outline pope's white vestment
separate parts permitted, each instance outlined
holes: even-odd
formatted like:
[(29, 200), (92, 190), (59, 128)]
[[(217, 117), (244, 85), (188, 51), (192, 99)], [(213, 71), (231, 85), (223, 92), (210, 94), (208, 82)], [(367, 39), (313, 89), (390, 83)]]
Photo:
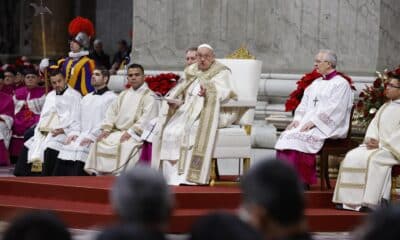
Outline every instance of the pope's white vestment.
[(396, 164), (400, 164), (400, 100), (396, 100), (385, 104), (380, 108), (368, 127), (365, 137), (365, 139), (372, 138), (379, 140), (379, 148), (367, 150), (365, 143), (347, 153), (345, 158), (341, 164), (332, 202), (343, 204), (344, 208), (352, 210), (359, 210), (362, 206), (374, 208), (381, 202), (382, 198), (389, 200), (391, 185), (391, 167)]
[[(176, 110), (169, 108), (167, 103), (163, 102), (161, 107), (158, 125), (158, 129), (155, 131), (157, 136), (153, 142), (153, 152), (152, 165), (158, 168), (158, 164), (161, 160), (161, 167), (170, 185), (178, 185), (183, 183), (190, 184), (203, 184), (208, 183), (210, 161), (217, 128), (225, 127), (233, 123), (238, 118), (238, 111), (220, 108), (220, 103), (235, 97), (234, 89), (229, 79), (231, 73), (227, 67), (217, 61), (206, 71), (201, 71), (197, 68), (197, 64), (193, 64), (184, 70), (186, 75), (184, 82), (180, 83), (169, 95), (170, 98), (182, 100), (183, 104), (179, 106)], [(206, 89), (206, 97), (199, 96), (200, 84)], [(173, 165), (171, 161), (177, 162)]]

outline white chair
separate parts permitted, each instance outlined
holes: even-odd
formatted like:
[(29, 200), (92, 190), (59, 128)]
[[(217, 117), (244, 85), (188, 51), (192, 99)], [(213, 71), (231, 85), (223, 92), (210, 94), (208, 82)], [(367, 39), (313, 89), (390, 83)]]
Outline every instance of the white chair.
[(117, 93), (118, 93), (126, 89), (127, 80), (127, 76), (126, 70), (118, 70), (116, 75), (111, 75), (108, 84), (108, 88), (113, 91)]
[(260, 76), (261, 74), (262, 62), (257, 60), (249, 59), (219, 59), (217, 60), (229, 67), (232, 73), (231, 80), (236, 90), (238, 97), (237, 101), (232, 100), (222, 105), (224, 107), (230, 107), (243, 108), (240, 117), (232, 127), (218, 129), (213, 152), (213, 157), (211, 165), (210, 180), (210, 185), (214, 185), (220, 183), (217, 179), (217, 160), (237, 158), (243, 159), (243, 172), (247, 171), (250, 165), (251, 151), (251, 128), (253, 123), (257, 98)]

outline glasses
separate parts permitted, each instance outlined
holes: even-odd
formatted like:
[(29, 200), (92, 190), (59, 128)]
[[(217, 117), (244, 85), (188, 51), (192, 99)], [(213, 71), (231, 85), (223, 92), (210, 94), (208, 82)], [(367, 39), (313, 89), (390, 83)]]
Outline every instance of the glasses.
[(204, 57), (204, 59), (208, 59), (212, 57), (211, 55), (200, 55), (199, 53), (198, 57), (199, 59), (203, 59)]
[(325, 60), (315, 60), (313, 61), (317, 64), (319, 64), (323, 62), (329, 62)]
[(387, 82), (387, 87), (392, 88), (396, 88), (400, 89), (400, 86), (394, 85), (396, 84), (388, 83)]

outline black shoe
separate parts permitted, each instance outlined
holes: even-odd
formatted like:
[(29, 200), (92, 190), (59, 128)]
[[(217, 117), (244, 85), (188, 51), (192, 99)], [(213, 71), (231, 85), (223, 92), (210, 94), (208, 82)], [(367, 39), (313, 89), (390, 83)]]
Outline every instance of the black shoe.
[(387, 208), (391, 205), (390, 204), (389, 200), (382, 198), (381, 201), (380, 205), (382, 209), (383, 208)]
[(370, 208), (365, 206), (362, 206), (359, 211), (359, 212), (368, 213), (373, 212), (373, 209)]
[(310, 185), (305, 183), (304, 182), (303, 187), (304, 191), (309, 191), (310, 189)]
[(346, 210), (343, 208), (343, 204), (336, 204), (335, 207), (336, 209), (341, 210)]

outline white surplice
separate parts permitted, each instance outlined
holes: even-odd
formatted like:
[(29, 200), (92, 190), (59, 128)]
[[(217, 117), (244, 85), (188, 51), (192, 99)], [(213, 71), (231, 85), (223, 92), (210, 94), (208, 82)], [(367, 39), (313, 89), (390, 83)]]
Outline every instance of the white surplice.
[[(223, 67), (220, 63), (216, 63), (218, 67), (214, 70), (218, 72), (209, 79), (202, 76), (200, 71), (198, 77), (194, 77), (190, 84), (183, 82), (170, 94), (174, 98), (183, 100), (183, 103), (172, 115), (166, 103), (161, 109), (160, 115), (165, 114), (165, 122), (161, 119), (157, 126), (166, 126), (156, 131), (159, 135), (153, 143), (152, 166), (157, 168), (161, 159), (161, 167), (169, 185), (190, 184), (204, 184), (208, 182), (208, 168), (211, 157), (211, 151), (215, 138), (215, 134), (217, 127), (225, 127), (231, 124), (237, 119), (238, 113), (236, 110), (232, 111), (225, 109), (221, 111), (219, 104), (224, 101), (235, 97), (234, 88), (229, 79), (231, 73), (229, 69)], [(216, 108), (211, 115), (213, 119), (208, 120), (215, 122), (215, 124), (207, 137), (210, 137), (207, 153), (204, 154), (204, 169), (198, 171), (201, 176), (196, 182), (188, 178), (192, 161), (194, 147), (197, 141), (200, 116), (204, 110), (204, 106), (205, 98), (198, 95), (200, 88), (200, 84), (212, 84), (217, 96)], [(197, 68), (197, 64), (192, 64), (189, 69)], [(171, 164), (171, 161), (179, 161), (175, 164)], [(179, 87), (186, 88), (180, 91)], [(175, 96), (176, 91), (181, 93)], [(208, 131), (203, 128), (202, 131)]]
[[(145, 125), (158, 114), (158, 110), (154, 93), (148, 87), (146, 82), (136, 90), (130, 88), (121, 92), (117, 99), (111, 104), (107, 110), (104, 122), (102, 124), (101, 129), (112, 132), (108, 137), (92, 144), (84, 169), (89, 173), (102, 174), (118, 174), (127, 168), (134, 166), (138, 161), (142, 144), (141, 134)], [(120, 138), (126, 131), (132, 136), (126, 141), (120, 144)]]
[[(3, 121), (0, 121), (0, 140), (4, 141), (5, 147), (8, 148), (11, 139), (12, 133), (12, 128), (14, 120), (12, 114), (13, 106), (14, 108), (13, 103), (8, 95), (1, 93), (0, 94), (1, 97), (9, 98), (6, 105), (5, 102), (2, 103), (6, 106), (4, 106), (4, 111), (9, 111), (9, 113), (4, 112), (0, 112), (0, 117)], [(6, 101), (6, 99), (5, 99), (0, 100), (0, 101)]]
[(31, 99), (31, 93), (29, 92), (26, 98), (27, 99), (17, 99), (15, 95), (14, 94), (13, 99), (15, 106), (15, 114), (19, 113), (22, 109), (25, 104), (28, 106), (29, 110), (33, 112), (35, 114), (40, 114), (42, 110), (43, 106), (45, 102), (46, 96), (45, 94), (40, 97)]
[(81, 103), (81, 126), (80, 133), (77, 139), (68, 145), (64, 145), (58, 156), (59, 159), (85, 162), (87, 158), (91, 144), (84, 146), (80, 146), (82, 140), (87, 138), (95, 142), (100, 133), (101, 125), (105, 118), (106, 112), (111, 103), (118, 97), (113, 91), (107, 91), (102, 94), (94, 94), (94, 92), (88, 94), (82, 98)]
[[(76, 135), (78, 135), (80, 130), (80, 107), (81, 93), (70, 87), (67, 88), (62, 95), (57, 95), (55, 90), (51, 91), (47, 96), (41, 113), (39, 121), (35, 129), (35, 135), (23, 144), (28, 148), (28, 163), (36, 161), (44, 162), (44, 152), (47, 148), (51, 148), (60, 152), (64, 144), (66, 137)], [(63, 129), (65, 132), (54, 137), (50, 132), (55, 129)]]
[[(304, 95), (300, 104), (297, 108), (294, 117), (294, 121), (299, 121), (299, 126), (283, 132), (276, 143), (275, 148), (279, 150), (295, 150), (306, 153), (317, 153), (322, 147), (326, 138), (345, 138), (348, 130), (353, 99), (353, 92), (348, 82), (340, 75), (336, 75), (330, 80), (317, 79), (304, 91)], [(303, 125), (310, 121), (314, 123), (315, 127), (308, 131), (304, 132), (299, 132)]]
[(333, 202), (338, 203), (342, 203), (345, 209), (359, 210), (363, 206), (374, 208), (380, 203), (382, 198), (389, 199), (391, 186), (391, 167), (396, 164), (400, 164), (400, 100), (396, 100), (385, 104), (381, 107), (368, 127), (365, 138), (373, 138), (379, 140), (379, 148), (368, 150), (364, 144), (363, 144), (347, 153), (345, 158), (341, 164), (338, 178), (333, 198)]

